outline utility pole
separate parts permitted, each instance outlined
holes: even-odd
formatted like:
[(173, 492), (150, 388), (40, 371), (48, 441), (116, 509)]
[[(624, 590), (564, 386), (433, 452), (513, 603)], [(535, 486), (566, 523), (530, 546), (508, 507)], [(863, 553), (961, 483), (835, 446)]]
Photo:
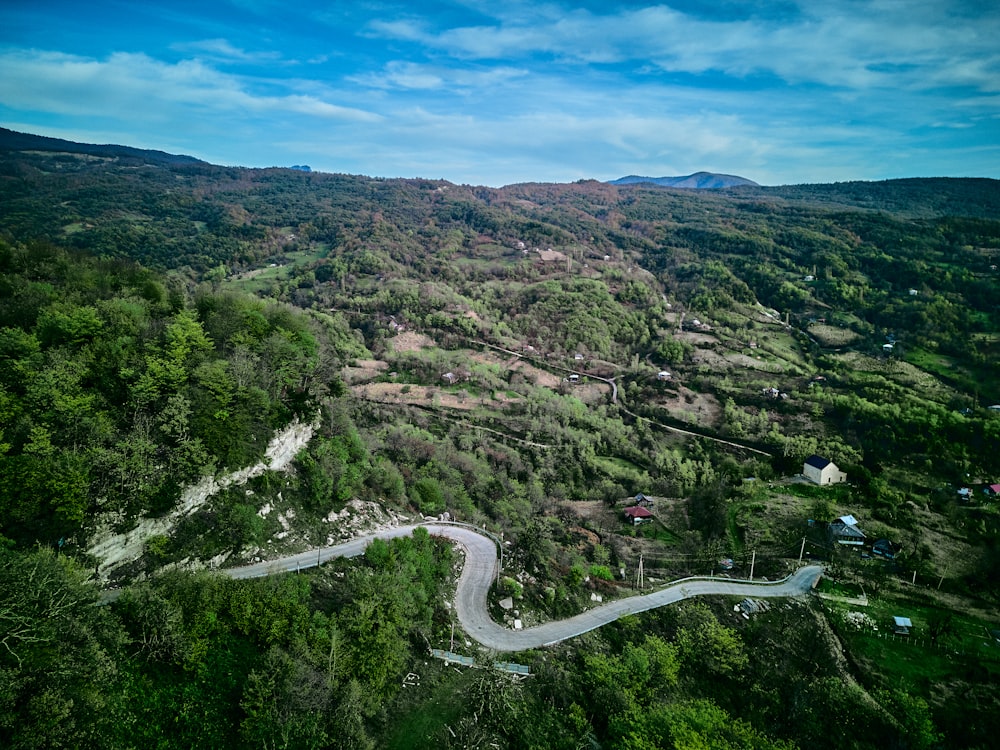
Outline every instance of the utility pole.
[(946, 576), (949, 571), (950, 566), (945, 568), (940, 577), (936, 588), (939, 590), (943, 582), (944, 577)]
[(753, 581), (755, 562), (756, 551), (754, 549), (752, 553), (752, 559), (749, 580)]
[(804, 552), (804, 546), (806, 541), (806, 537), (803, 537), (799, 555), (798, 562), (801, 563), (802, 561), (803, 556)]
[(641, 554), (638, 568), (639, 584), (640, 589), (644, 589), (644, 578), (643, 557)]

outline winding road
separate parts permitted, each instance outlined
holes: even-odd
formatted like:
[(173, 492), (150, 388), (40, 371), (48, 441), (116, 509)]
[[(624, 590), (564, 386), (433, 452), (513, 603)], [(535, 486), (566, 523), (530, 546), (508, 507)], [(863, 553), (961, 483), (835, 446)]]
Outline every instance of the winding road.
[(458, 619), (467, 636), (486, 647), (499, 652), (516, 652), (555, 644), (601, 627), (627, 615), (643, 612), (696, 596), (716, 595), (749, 596), (757, 598), (793, 597), (807, 593), (820, 578), (823, 568), (815, 565), (803, 567), (785, 579), (775, 582), (754, 582), (704, 577), (683, 579), (651, 593), (618, 600), (588, 610), (573, 617), (521, 630), (509, 630), (491, 619), (487, 605), (487, 595), (497, 574), (497, 550), (495, 540), (472, 527), (438, 523), (426, 523), (399, 527), (357, 538), (346, 543), (267, 562), (219, 571), (232, 578), (241, 579), (260, 577), (314, 567), (330, 558), (360, 556), (373, 538), (390, 539), (409, 535), (420, 525), (432, 535), (445, 537), (464, 548), (466, 559), (456, 587), (455, 608)]

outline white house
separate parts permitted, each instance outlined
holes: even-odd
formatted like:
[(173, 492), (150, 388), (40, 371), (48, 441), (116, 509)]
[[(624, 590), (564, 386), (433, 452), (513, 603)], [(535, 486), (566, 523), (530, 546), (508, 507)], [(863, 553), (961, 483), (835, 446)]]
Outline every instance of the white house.
[(803, 475), (811, 481), (819, 485), (827, 485), (846, 481), (847, 475), (836, 466), (833, 462), (821, 457), (817, 455), (812, 455), (805, 462), (803, 466)]

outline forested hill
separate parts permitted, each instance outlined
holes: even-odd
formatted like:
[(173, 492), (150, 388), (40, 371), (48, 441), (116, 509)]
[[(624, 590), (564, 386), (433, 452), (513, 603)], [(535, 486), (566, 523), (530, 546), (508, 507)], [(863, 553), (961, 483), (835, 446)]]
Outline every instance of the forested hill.
[(162, 151), (142, 149), (126, 146), (107, 144), (101, 145), (81, 143), (61, 139), (18, 132), (0, 127), (0, 152), (34, 151), (88, 155), (102, 158), (137, 160), (165, 164), (204, 163), (192, 156), (170, 154)]
[[(0, 151), (0, 645), (0, 745), (7, 747), (524, 747), (987, 748), (1000, 730), (1000, 653), (988, 634), (1000, 628), (1000, 372), (1000, 181), (937, 179), (696, 191), (592, 181), (486, 188), (435, 181), (230, 167), (31, 139)], [(425, 535), (370, 547), (360, 562), (332, 561), (318, 572), (253, 581), (225, 581), (207, 569), (309, 552), (378, 528), (446, 514), (503, 538), (503, 568), (489, 599), (490, 615), (512, 628), (568, 617), (643, 585), (696, 575), (782, 578), (807, 558), (826, 566), (830, 596), (765, 607), (719, 598), (626, 618), (565, 644), (515, 656), (534, 676), (524, 682), (494, 668), (464, 670), (429, 657), (428, 648), (448, 648), (493, 663), (456, 629), (450, 599), (458, 563), (448, 546)], [(305, 422), (311, 439), (290, 461), (261, 464), (276, 433)], [(797, 477), (814, 453), (837, 464), (849, 481), (820, 488)], [(862, 546), (834, 542), (830, 523), (850, 516), (865, 529)], [(884, 638), (897, 614), (913, 619), (912, 639)], [(95, 607), (99, 586), (125, 589), (114, 605)], [(637, 502), (650, 514), (637, 523), (623, 511)]]
[(273, 431), (296, 418), (312, 420), (322, 400), (340, 389), (337, 360), (361, 351), (331, 319), (308, 318), (285, 305), (268, 305), (249, 297), (214, 293), (206, 287), (191, 302), (177, 286), (168, 287), (157, 275), (123, 260), (101, 260), (49, 246), (13, 247), (0, 240), (0, 476), (0, 531), (23, 545), (77, 535), (100, 513), (120, 520), (168, 510), (176, 503), (182, 487), (220, 470), (241, 468), (260, 459)]

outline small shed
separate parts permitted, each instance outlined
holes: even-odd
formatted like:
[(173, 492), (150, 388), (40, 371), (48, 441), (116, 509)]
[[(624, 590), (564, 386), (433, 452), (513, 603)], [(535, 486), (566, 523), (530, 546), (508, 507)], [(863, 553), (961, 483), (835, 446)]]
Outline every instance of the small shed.
[(636, 506), (649, 507), (653, 505), (654, 503), (653, 499), (640, 492), (632, 499)]
[(626, 519), (632, 523), (632, 525), (638, 525), (652, 521), (653, 515), (647, 508), (637, 506), (633, 506), (624, 509), (624, 515)]
[(887, 539), (879, 539), (872, 545), (872, 553), (876, 556), (891, 560), (894, 559), (899, 551), (899, 546)]
[(899, 616), (894, 616), (893, 621), (894, 633), (900, 635), (910, 635), (910, 630), (913, 626), (910, 618)]
[(672, 376), (670, 372), (664, 370), (660, 370), (657, 375), (657, 381), (669, 381)]

